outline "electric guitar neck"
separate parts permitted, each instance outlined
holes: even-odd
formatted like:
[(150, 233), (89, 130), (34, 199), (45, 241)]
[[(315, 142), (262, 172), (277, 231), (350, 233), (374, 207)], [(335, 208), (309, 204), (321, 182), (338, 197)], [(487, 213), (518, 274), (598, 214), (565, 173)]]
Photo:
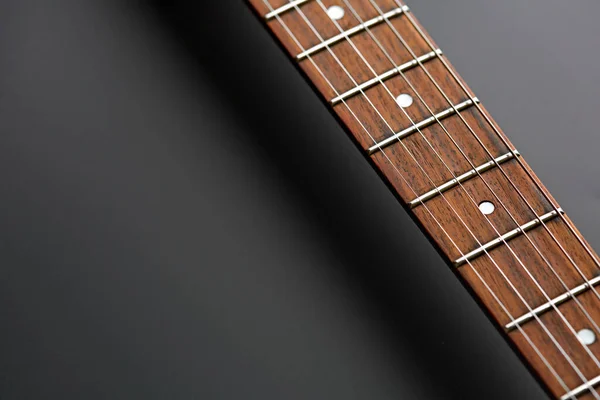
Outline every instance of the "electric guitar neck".
[(339, 121), (347, 133), (458, 277), (468, 288), (490, 318), (551, 396), (558, 399), (600, 399), (600, 326), (600, 295), (596, 287), (600, 282), (600, 260), (558, 203), (538, 179), (519, 152), (502, 131), (407, 6), (395, 0), (249, 0), (250, 5)]

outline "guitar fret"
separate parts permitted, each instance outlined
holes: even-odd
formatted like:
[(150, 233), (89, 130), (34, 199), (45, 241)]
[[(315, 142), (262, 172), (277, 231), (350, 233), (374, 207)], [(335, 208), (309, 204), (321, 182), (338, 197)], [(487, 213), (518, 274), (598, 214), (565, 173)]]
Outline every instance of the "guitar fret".
[(514, 151), (503, 155), (463, 174), (431, 190), (415, 199), (409, 203), (409, 208), (414, 208), (442, 193), (447, 191), (468, 180), (473, 178), (479, 174), (487, 171), (499, 165), (512, 159), (516, 156), (520, 156), (520, 153), (516, 149)]
[(295, 0), (268, 13), (265, 17), (266, 20), (270, 20), (291, 10), (295, 8), (296, 7), (308, 2), (309, 0)]
[(371, 155), (396, 142), (403, 139), (412, 134), (426, 127), (453, 115), (479, 102), (479, 98), (473, 98), (472, 100), (468, 100), (447, 109), (416, 124), (414, 124), (410, 127), (372, 146), (368, 150), (368, 154)]
[(505, 326), (508, 331), (513, 330), (519, 326), (550, 310), (555, 306), (562, 304), (578, 295), (587, 291), (600, 284), (600, 276), (588, 281), (563, 294), (540, 306), (514, 320)]
[(563, 395), (560, 399), (563, 400), (567, 400), (575, 398), (580, 395), (589, 391), (591, 391), (591, 388), (596, 387), (600, 382), (600, 376), (596, 376), (596, 377), (583, 384), (567, 393)]
[(558, 209), (558, 211), (555, 210), (537, 218), (491, 241), (469, 253), (461, 257), (454, 262), (455, 267), (459, 267), (468, 262), (484, 254), (488, 251), (502, 244), (507, 241), (527, 232), (552, 219), (564, 213), (562, 209)]
[(329, 39), (324, 41), (313, 47), (302, 52), (296, 56), (296, 60), (300, 61), (328, 47), (349, 37), (365, 30), (373, 26), (381, 23), (389, 19), (407, 12), (410, 10), (407, 6), (403, 6), (403, 7), (395, 9), (356, 26)]
[(334, 98), (329, 102), (333, 105), (336, 105), (345, 100), (388, 79), (394, 76), (398, 75), (407, 71), (442, 54), (442, 49), (438, 49), (405, 63), (386, 72), (361, 84)]

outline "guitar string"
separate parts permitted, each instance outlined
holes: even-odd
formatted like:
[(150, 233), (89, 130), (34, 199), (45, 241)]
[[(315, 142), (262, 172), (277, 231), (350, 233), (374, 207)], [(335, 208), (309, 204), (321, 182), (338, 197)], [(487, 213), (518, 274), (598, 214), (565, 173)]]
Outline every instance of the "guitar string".
[[(420, 60), (416, 60), (421, 68), (436, 87), (439, 92), (444, 96), (446, 100), (455, 110), (458, 116), (477, 140), (483, 149), (496, 165), (527, 205), (530, 210), (535, 213), (534, 209), (516, 185), (510, 179), (500, 164), (493, 159), (493, 156), (477, 135), (474, 130), (464, 118), (460, 110), (456, 109), (444, 91)], [(577, 272), (587, 285), (595, 296), (600, 300), (600, 295), (593, 284), (591, 284), (589, 280), (574, 260), (556, 237), (552, 231), (547, 227), (547, 223), (540, 218), (536, 213), (536, 218), (541, 224), (546, 232), (550, 235), (553, 240), (559, 247), (561, 251), (575, 268)], [(417, 57), (414, 52), (398, 32), (389, 19), (385, 18), (386, 23), (394, 32), (396, 36), (413, 57)], [(369, 0), (373, 6), (383, 16), (383, 12), (374, 0)], [(598, 333), (600, 333), (600, 329), (593, 320), (590, 320), (594, 325)], [(468, 91), (464, 89), (465, 93), (470, 96)], [(449, 67), (444, 62), (445, 68)], [(468, 162), (470, 160), (465, 156)], [(569, 291), (568, 286), (566, 291)], [(512, 148), (508, 148), (510, 149), (512, 153)]]
[[(570, 330), (575, 337), (577, 337), (577, 333), (569, 322), (559, 309), (557, 308), (555, 304), (551, 303), (551, 299), (530, 272), (524, 264), (512, 249), (508, 243), (503, 240), (504, 243), (515, 258), (519, 262), (530, 278), (532, 280), (547, 299), (555, 310), (558, 316), (562, 319), (568, 330)], [(376, 73), (369, 64), (364, 58), (360, 52), (353, 44), (351, 39), (346, 35), (345, 38), (352, 46), (357, 54), (362, 60), (371, 70), (376, 77), (377, 75)], [(589, 349), (589, 348), (582, 343), (578, 340), (577, 340), (583, 347), (584, 350), (588, 355), (596, 364), (600, 368), (600, 363), (593, 353)], [(318, 32), (306, 17), (302, 11), (298, 10), (298, 11), (302, 17), (307, 23), (322, 42), (324, 41), (321, 36)], [(317, 1), (325, 13), (327, 15), (327, 11), (322, 4), (320, 0)], [(378, 113), (388, 127), (393, 133), (393, 130), (381, 115), (382, 114)], [(489, 223), (499, 236), (502, 236), (495, 228), (488, 219)], [(427, 142), (427, 140), (413, 122), (413, 126), (415, 126), (421, 135)], [(336, 59), (340, 65), (342, 65), (338, 58), (333, 54), (329, 48), (328, 49)], [(358, 85), (349, 73), (345, 70), (357, 87)], [(338, 28), (342, 34), (344, 32), (338, 24)], [(385, 83), (380, 80), (381, 85), (385, 87)], [(563, 283), (564, 286), (567, 291), (570, 289)], [(376, 109), (374, 105), (369, 101), (372, 107)], [(574, 369), (577, 371), (575, 364), (573, 364)], [(581, 373), (582, 380), (586, 380), (585, 379)], [(471, 199), (476, 206), (476, 204), (472, 198)], [(584, 313), (587, 311), (583, 308)], [(394, 97), (390, 92), (390, 96)], [(427, 173), (421, 168), (425, 174)], [(539, 253), (543, 258), (543, 254)], [(364, 96), (368, 99), (368, 96)], [(469, 194), (465, 190), (465, 193)], [(408, 115), (406, 116), (410, 119)]]
[[(561, 217), (586, 251), (598, 266), (600, 267), (600, 261), (594, 251), (590, 249), (586, 242), (566, 217), (561, 214)], [(500, 130), (484, 110), (477, 104), (477, 107), (488, 123), (493, 128), (504, 143), (507, 143), (506, 139)], [(554, 204), (552, 197), (544, 189), (538, 181), (529, 171), (529, 169), (525, 168), (527, 171), (530, 177), (544, 194), (548, 201), (550, 201), (555, 209), (558, 210), (558, 206)], [(426, 36), (420, 27), (415, 22), (410, 15), (408, 17), (412, 25), (418, 30), (420, 34), (426, 41), (430, 47), (434, 45), (431, 42)], [(466, 87), (460, 80), (456, 74), (444, 60), (442, 61), (458, 83), (462, 89), (466, 91)], [(400, 4), (398, 0), (394, 0), (398, 4)]]
[[(401, 70), (399, 73), (417, 95), (442, 128), (446, 134), (458, 149), (466, 160), (472, 167), (493, 195), (501, 204), (513, 221), (518, 224), (507, 208), (482, 176), (476, 169), (475, 166), (464, 152), (452, 137), (449, 132), (439, 120)], [(534, 248), (568, 293), (570, 289), (552, 266), (548, 260), (526, 232), (522, 233), (528, 241)], [(593, 326), (599, 334), (600, 330), (596, 322), (576, 296), (571, 297), (584, 315)], [(385, 49), (369, 29), (370, 28), (366, 28), (368, 33), (384, 53), (391, 63), (395, 66), (395, 64)], [(589, 287), (597, 294), (581, 270), (564, 249), (566, 255), (573, 264), (581, 277), (585, 280)], [(416, 60), (416, 56), (387, 18), (386, 21), (394, 30), (396, 34), (403, 44), (412, 54)], [(364, 23), (358, 14), (347, 0), (343, 0), (351, 10), (360, 23)], [(561, 245), (544, 222), (544, 227), (562, 249)], [(519, 190), (506, 174), (502, 169), (503, 174), (515, 189)], [(529, 204), (523, 195), (523, 199), (527, 204), (531, 210), (535, 215), (535, 210)], [(480, 143), (490, 157), (493, 157), (481, 142)], [(383, 16), (382, 11), (378, 9), (379, 13)], [(433, 81), (434, 79), (428, 72), (428, 74)], [(583, 343), (580, 344), (587, 349)], [(440, 87), (440, 90), (443, 94), (443, 90)], [(477, 135), (471, 130), (474, 136)], [(374, 2), (370, 0), (372, 4)]]
[[(398, 71), (400, 75), (405, 81), (432, 115), (448, 137), (461, 153), (464, 158), (469, 164), (496, 199), (501, 205), (516, 225), (520, 225), (499, 197), (490, 186), (464, 151), (458, 144), (444, 125), (437, 117), (410, 81), (402, 71)], [(528, 241), (534, 248), (562, 285), (567, 292), (571, 290), (552, 266), (548, 260), (526, 232), (522, 233)], [(366, 30), (369, 35), (378, 46), (394, 67), (398, 66), (378, 39), (374, 35), (367, 26)], [(586, 317), (594, 327), (596, 331), (600, 334), (600, 329), (592, 317), (576, 297), (572, 298)], [(342, 0), (349, 8), (359, 23), (364, 24), (363, 20), (350, 3), (346, 0)], [(454, 179), (458, 178), (446, 164), (442, 158), (425, 137), (427, 143), (452, 175)], [(403, 45), (413, 54), (414, 59), (418, 59), (408, 45), (403, 41)], [(488, 218), (484, 215), (488, 220), (498, 235), (501, 235)], [(412, 122), (413, 122), (404, 109), (402, 110)], [(514, 185), (508, 176), (504, 177)], [(464, 189), (459, 181), (457, 185)], [(392, 98), (394, 97), (385, 87)], [(382, 12), (378, 9), (379, 13), (383, 16)], [(475, 200), (471, 198), (476, 207)], [(535, 210), (530, 210), (536, 215)], [(488, 152), (489, 156), (494, 157)], [(583, 278), (587, 280), (583, 274)]]
[[(576, 366), (573, 364), (572, 364), (576, 371), (577, 370), (578, 370)], [(345, 71), (350, 77), (352, 79), (351, 75), (346, 71)], [(310, 25), (311, 25), (310, 21), (305, 21)], [(426, 171), (423, 170), (423, 173), (426, 174)], [(340, 63), (341, 66), (344, 67), (343, 64)], [(557, 311), (560, 315), (560, 311), (557, 310)], [(473, 235), (476, 240), (478, 239)], [(328, 49), (330, 52), (332, 51), (328, 48)], [(463, 223), (464, 225), (464, 221), (460, 221)], [(582, 377), (582, 379), (583, 379), (585, 380), (586, 379)], [(306, 19), (304, 16), (303, 18), (306, 20)], [(454, 209), (455, 213), (457, 212)], [(317, 34), (318, 36), (318, 32), (316, 32)], [(332, 54), (334, 57), (336, 56)], [(337, 60), (338, 62), (339, 64), (339, 60)], [(410, 152), (408, 153), (412, 155)], [(465, 225), (467, 228), (467, 229), (469, 228)], [(300, 14), (302, 15), (301, 11)], [(442, 197), (444, 197), (443, 194)], [(299, 11), (298, 9), (297, 11)], [(314, 28), (313, 29), (314, 31)], [(322, 41), (322, 38), (321, 39)], [(356, 85), (356, 82), (355, 83)], [(372, 106), (372, 103), (371, 104)], [(471, 233), (472, 235), (472, 232)], [(505, 243), (506, 245), (506, 242)], [(532, 278), (533, 280), (533, 277)], [(517, 292), (518, 294), (518, 291)]]
[[(530, 273), (525, 266), (521, 261), (517, 255), (510, 249), (510, 245), (507, 245), (513, 255), (520, 263), (527, 272), (530, 277), (535, 284), (537, 285), (544, 295), (545, 295), (545, 293), (541, 286), (540, 286)], [(577, 334), (568, 321), (557, 308), (553, 303), (552, 306), (556, 311), (559, 316), (563, 319), (563, 321), (569, 330), (571, 330), (573, 334), (576, 337)], [(595, 357), (590, 351), (587, 347), (584, 347), (584, 351), (588, 352), (588, 354), (592, 359), (598, 365), (597, 359)], [(361, 57), (361, 58), (366, 65), (368, 65), (368, 63), (360, 53), (354, 45), (352, 46), (354, 49)], [(551, 268), (552, 268), (550, 264), (547, 261), (544, 256), (541, 252), (540, 253), (538, 248), (534, 245), (534, 246), (540, 255), (546, 262)], [(327, 13), (326, 9), (323, 7), (322, 3), (318, 0), (317, 1), (325, 13)], [(569, 289), (561, 279), (561, 283), (563, 283), (563, 285), (566, 291), (570, 290)], [(587, 315), (586, 309), (581, 307), (581, 304), (578, 304), (584, 313), (585, 314)], [(343, 29), (340, 28), (339, 25), (336, 24), (336, 25), (340, 31), (341, 32), (343, 33)], [(346, 38), (352, 45), (352, 40), (347, 37), (349, 36), (346, 36)], [(548, 301), (550, 302), (551, 300), (549, 296), (546, 296)], [(377, 76), (376, 72), (371, 69), (372, 71), (375, 76)], [(495, 228), (494, 229), (497, 233), (499, 237), (500, 235), (500, 234)], [(386, 85), (380, 80), (380, 83), (384, 86)], [(555, 274), (559, 279), (560, 281), (560, 277), (555, 272)], [(510, 213), (506, 207), (505, 208), (506, 210), (509, 214), (510, 216)], [(392, 98), (393, 98), (393, 94), (389, 93)], [(434, 151), (435, 152), (435, 149), (430, 145)], [(452, 174), (452, 172), (448, 167), (448, 169)], [(487, 187), (493, 192), (489, 186)], [(436, 153), (436, 154), (439, 158), (439, 154)], [(423, 138), (427, 141), (425, 137)], [(492, 226), (493, 228), (493, 224), (491, 224)], [(408, 117), (409, 119), (411, 118), (409, 117)], [(584, 345), (582, 344), (581, 344), (582, 346)]]
[[(572, 224), (569, 219), (562, 214), (560, 214), (560, 218), (566, 225), (597, 266), (600, 267), (600, 261), (597, 256), (582, 237), (577, 230)], [(554, 200), (529, 169), (524, 165), (522, 160), (517, 157), (518, 161), (530, 178), (548, 201), (549, 201), (556, 212), (560, 209), (554, 202)], [(486, 121), (497, 134), (504, 144), (508, 146), (508, 142), (500, 130), (487, 113), (479, 104), (474, 105), (486, 120)], [(454, 79), (466, 94), (468, 90), (464, 84), (454, 71), (450, 67), (445, 59), (440, 58), (446, 69), (450, 72)], [(434, 49), (433, 43), (431, 41), (414, 20), (410, 14), (407, 14), (407, 17), (411, 23), (427, 43), (430, 48)], [(397, 0), (393, 0), (400, 6), (403, 5)]]
[[(565, 391), (569, 390), (565, 383), (524, 331), (520, 325), (516, 327), (523, 335), (526, 340), (532, 347), (536, 353)], [(469, 259), (467, 263), (482, 282), (491, 295), (513, 322), (514, 320), (511, 314), (501, 301), (481, 276), (476, 269), (474, 269)], [(451, 237), (445, 230), (433, 215), (423, 201), (421, 201), (423, 206), (431, 216), (461, 255), (463, 254)], [(280, 17), (277, 17), (278, 21), (283, 27), (298, 47), (304, 51), (304, 49), (290, 30)], [(333, 85), (329, 81), (315, 62), (309, 57), (310, 61), (332, 90), (338, 95), (339, 94)], [(344, 101), (344, 104), (369, 137), (371, 135), (368, 131), (350, 108)], [(406, 180), (398, 170), (398, 176), (403, 179), (416, 196), (417, 194), (410, 186)], [(384, 152), (382, 152), (390, 162), (391, 161)], [(270, 11), (274, 9), (268, 4)], [(489, 256), (487, 250), (484, 250), (485, 254)], [(390, 165), (397, 169), (393, 164)], [(371, 137), (373, 141), (375, 140)], [(496, 262), (492, 259), (494, 263)]]
[[(528, 343), (560, 385), (566, 391), (570, 391), (561, 376), (557, 373), (520, 325), (517, 325), (517, 329), (523, 336)], [(479, 273), (473, 266), (470, 260), (466, 262), (490, 294), (503, 310), (510, 320), (514, 322), (514, 317)], [(448, 238), (459, 253), (463, 256), (463, 253), (423, 201), (419, 201), (434, 221)], [(305, 50), (293, 33), (281, 18), (277, 16), (278, 22), (301, 50)], [(396, 171), (398, 176), (402, 179), (415, 196), (419, 195), (415, 191), (397, 168), (391, 161), (384, 150), (381, 151), (384, 156)], [(324, 80), (337, 95), (339, 94), (334, 86), (328, 79), (311, 57), (307, 57)], [(570, 359), (548, 330), (539, 319), (537, 315), (534, 315), (534, 319), (538, 320), (545, 331), (559, 349), (561, 353), (566, 359)], [(356, 115), (344, 100), (343, 103), (362, 128), (375, 144), (376, 142), (369, 132)], [(508, 278), (500, 271), (509, 284), (518, 295), (522, 298)], [(484, 253), (489, 257), (493, 264), (498, 268), (496, 261), (491, 257), (485, 248)], [(263, 0), (270, 10), (275, 11), (267, 0)], [(443, 198), (443, 193), (438, 191)], [(532, 309), (526, 304), (530, 311)]]
[[(559, 247), (562, 252), (584, 280), (590, 290), (599, 300), (600, 296), (595, 288), (580, 269), (577, 264), (553, 233), (548, 228), (543, 220), (539, 219), (544, 228), (550, 235)], [(579, 242), (595, 264), (598, 265), (597, 258), (590, 249), (585, 241), (579, 234), (566, 217), (559, 213), (561, 219)], [(523, 164), (521, 160), (515, 157), (530, 179), (542, 193), (556, 211), (558, 210), (551, 197), (547, 193), (537, 180)], [(507, 140), (502, 135), (486, 113), (479, 104), (476, 104), (478, 110), (501, 139), (504, 144), (508, 146)], [(454, 79), (460, 86), (465, 93), (470, 96), (469, 92), (465, 85), (451, 68), (443, 57), (439, 57), (443, 63), (445, 68), (451, 73)], [(435, 49), (435, 47), (427, 36), (413, 19), (413, 16), (408, 15), (412, 25), (417, 29), (420, 34), (428, 44), (431, 49)], [(598, 333), (598, 326), (579, 301), (575, 295), (570, 295), (571, 299), (575, 301), (579, 307), (583, 311), (587, 318), (594, 326)], [(420, 66), (444, 96), (448, 102), (452, 105), (442, 88), (440, 87), (420, 60), (417, 60)], [(462, 116), (460, 110), (456, 110), (456, 112), (474, 136), (489, 155), (486, 146), (481, 142), (476, 134)], [(401, 36), (387, 18), (384, 17), (385, 21), (394, 31), (397, 37), (404, 43), (405, 43)], [(513, 186), (526, 203), (531, 210), (532, 207), (513, 183)], [(495, 161), (494, 162), (506, 177), (506, 175), (503, 168)], [(373, 0), (370, 0), (378, 10), (380, 14), (382, 13)], [(590, 385), (586, 385), (591, 392), (595, 391)], [(415, 56), (409, 46), (405, 44), (408, 49)], [(401, 6), (398, 0), (394, 1)]]

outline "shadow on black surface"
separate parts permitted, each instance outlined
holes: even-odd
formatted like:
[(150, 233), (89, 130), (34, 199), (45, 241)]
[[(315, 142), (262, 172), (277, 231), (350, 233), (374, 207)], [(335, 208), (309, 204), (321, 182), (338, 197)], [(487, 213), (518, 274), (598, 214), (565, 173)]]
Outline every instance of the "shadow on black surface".
[[(253, 136), (236, 139), (260, 152), (268, 166), (283, 176), (303, 212), (324, 236), (333, 253), (344, 260), (345, 270), (335, 272), (349, 282), (351, 290), (364, 294), (366, 314), (383, 316), (383, 321), (370, 320), (381, 325), (389, 339), (390, 350), (395, 351), (402, 342), (403, 353), (396, 352), (397, 357), (406, 356), (406, 346), (413, 349), (414, 368), (420, 370), (431, 380), (420, 384), (429, 386), (433, 381), (444, 398), (469, 398), (486, 393), (491, 398), (517, 397), (524, 394), (516, 389), (521, 384), (531, 386), (530, 379), (519, 365), (496, 333), (487, 328), (463, 330), (461, 325), (486, 323), (464, 294), (457, 302), (452, 299), (462, 289), (437, 256), (417, 234), (418, 230), (404, 217), (402, 231), (398, 226), (398, 214), (388, 216), (385, 208), (374, 208), (367, 196), (352, 196), (358, 181), (348, 177), (344, 168), (349, 158), (359, 154), (345, 144), (341, 150), (332, 145), (345, 139), (316, 97), (305, 88), (293, 69), (274, 45), (266, 45), (271, 40), (244, 4), (213, 4), (194, 7), (185, 2), (166, 2), (154, 1), (151, 7), (167, 34), (185, 47), (199, 72), (206, 75), (221, 95), (221, 100), (234, 110), (238, 120)], [(444, 292), (433, 295), (427, 281), (437, 279), (435, 286), (449, 284)], [(381, 187), (374, 173), (366, 176), (374, 182), (360, 192)], [(336, 134), (325, 137), (317, 135), (331, 129), (337, 129)], [(496, 364), (492, 359), (500, 355), (504, 365)], [(483, 332), (487, 335), (484, 341), (475, 336)], [(491, 343), (498, 344), (496, 349), (485, 348)], [(455, 310), (462, 305), (466, 310)]]

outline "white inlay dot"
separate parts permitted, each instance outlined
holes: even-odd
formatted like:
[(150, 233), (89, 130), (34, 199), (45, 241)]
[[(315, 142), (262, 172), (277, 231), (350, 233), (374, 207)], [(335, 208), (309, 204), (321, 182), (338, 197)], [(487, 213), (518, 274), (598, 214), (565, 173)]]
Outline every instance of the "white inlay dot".
[(588, 329), (581, 329), (577, 334), (577, 336), (581, 343), (588, 346), (592, 344), (596, 341), (596, 337), (594, 332), (592, 330)]
[(334, 20), (339, 20), (343, 18), (345, 14), (345, 10), (342, 7), (336, 5), (329, 7), (329, 8), (327, 12), (329, 17)]
[(413, 97), (407, 94), (402, 94), (396, 98), (396, 100), (399, 106), (403, 108), (406, 108), (412, 105), (413, 103)]
[(479, 206), (480, 211), (485, 215), (488, 215), (493, 213), (495, 209), (495, 208), (494, 204), (488, 201), (483, 201), (485, 202), (480, 203)]

